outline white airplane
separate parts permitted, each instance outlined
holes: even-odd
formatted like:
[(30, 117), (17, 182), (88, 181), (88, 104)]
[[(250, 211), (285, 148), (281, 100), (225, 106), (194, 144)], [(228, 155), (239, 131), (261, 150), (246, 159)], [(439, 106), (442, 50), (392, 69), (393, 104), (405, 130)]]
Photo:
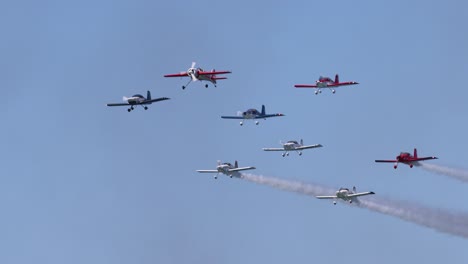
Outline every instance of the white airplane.
[(249, 167), (238, 167), (238, 163), (236, 160), (234, 166), (230, 163), (221, 163), (219, 160), (217, 165), (216, 170), (197, 170), (197, 172), (202, 173), (215, 173), (217, 174), (213, 178), (217, 179), (219, 172), (231, 177), (235, 176), (240, 176), (238, 171), (251, 170), (255, 169), (257, 168), (251, 166)]
[(289, 156), (289, 151), (295, 151), (300, 155), (302, 155), (302, 150), (307, 149), (315, 148), (320, 147), (324, 147), (320, 144), (310, 145), (303, 145), (303, 140), (301, 139), (299, 144), (297, 141), (292, 140), (285, 143), (279, 142), (284, 146), (281, 148), (263, 148), (264, 151), (285, 151), (282, 153), (282, 157)]
[(126, 101), (126, 103), (111, 103), (106, 105), (109, 106), (130, 106), (130, 108), (128, 108), (128, 112), (130, 112), (134, 110), (134, 106), (138, 105), (142, 105), (145, 110), (149, 109), (146, 105), (152, 104), (152, 103), (165, 100), (169, 100), (171, 98), (164, 97), (153, 99), (152, 100), (150, 91), (147, 91), (147, 96), (146, 98), (143, 96), (139, 94), (134, 95), (131, 97), (123, 97), (123, 101)]
[(353, 191), (351, 191), (347, 188), (341, 188), (332, 196), (316, 196), (316, 198), (321, 199), (334, 199), (333, 203), (335, 206), (337, 202), (336, 199), (341, 199), (350, 203), (354, 202), (352, 201), (359, 202), (356, 197), (375, 194), (373, 191), (367, 192), (356, 193), (356, 187), (353, 187)]

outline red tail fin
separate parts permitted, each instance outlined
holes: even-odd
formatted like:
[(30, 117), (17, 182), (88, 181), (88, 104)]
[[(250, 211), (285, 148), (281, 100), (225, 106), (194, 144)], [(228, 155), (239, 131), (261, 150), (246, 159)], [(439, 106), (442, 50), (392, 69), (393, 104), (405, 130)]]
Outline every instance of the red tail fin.
[(416, 147), (415, 149), (414, 147), (414, 156), (413, 154), (414, 158), (418, 158), (417, 151)]
[(339, 76), (337, 73), (335, 76), (335, 83), (339, 83)]

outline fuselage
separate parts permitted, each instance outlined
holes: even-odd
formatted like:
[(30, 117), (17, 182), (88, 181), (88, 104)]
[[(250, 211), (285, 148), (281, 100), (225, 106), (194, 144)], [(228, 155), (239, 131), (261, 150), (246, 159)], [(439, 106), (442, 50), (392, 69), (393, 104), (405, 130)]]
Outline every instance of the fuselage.
[(201, 75), (198, 73), (203, 72), (204, 72), (203, 69), (199, 68), (190, 68), (187, 70), (187, 74), (192, 78), (193, 81), (201, 80), (199, 81), (208, 81), (214, 84), (216, 84), (216, 80), (212, 78), (212, 75)]
[(217, 170), (220, 174), (221, 173), (229, 175), (230, 174), (229, 170), (235, 167), (232, 164), (228, 163), (224, 163), (222, 164), (217, 166)]
[(147, 100), (146, 99), (144, 96), (137, 94), (135, 95), (131, 96), (133, 97), (126, 98), (127, 102), (132, 105), (135, 104), (140, 104)]
[(248, 119), (253, 119), (259, 116), (260, 114), (260, 112), (256, 109), (250, 109), (246, 110), (246, 111), (242, 113), (243, 118)]
[(295, 150), (296, 148), (302, 146), (296, 141), (289, 141), (283, 144), (283, 148), (286, 150)]

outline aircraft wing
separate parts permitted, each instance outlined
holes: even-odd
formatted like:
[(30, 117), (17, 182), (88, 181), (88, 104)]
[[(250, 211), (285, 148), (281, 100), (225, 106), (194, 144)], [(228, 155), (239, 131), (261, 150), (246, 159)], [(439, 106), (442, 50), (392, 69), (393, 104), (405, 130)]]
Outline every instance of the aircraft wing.
[(331, 83), (326, 86), (329, 87), (336, 87), (341, 86), (354, 85), (359, 83), (355, 82), (341, 82), (339, 83)]
[(197, 170), (197, 172), (202, 173), (218, 173), (218, 171), (216, 170)]
[(348, 198), (363, 196), (367, 195), (371, 195), (375, 194), (375, 193), (371, 191), (372, 192), (365, 192), (350, 194), (349, 193)]
[(317, 85), (300, 84), (295, 84), (297, 85), (294, 85), (294, 87), (299, 88), (317, 88)]
[(249, 167), (243, 167), (230, 169), (229, 172), (234, 172), (248, 170), (252, 170), (257, 168), (251, 166)]
[(231, 73), (231, 71), (208, 71), (206, 72), (198, 72), (199, 75), (212, 75), (227, 74)]
[(375, 162), (386, 163), (394, 163), (398, 161), (396, 160), (375, 160)]
[(181, 73), (173, 74), (169, 74), (163, 76), (165, 77), (185, 77), (190, 76), (186, 73), (188, 72), (179, 72)]
[(421, 161), (425, 160), (438, 159), (437, 157), (425, 157), (421, 158), (418, 158), (413, 161)]
[(107, 106), (127, 106), (131, 104), (128, 103), (109, 103), (111, 104), (107, 104)]
[(283, 148), (261, 148), (265, 151), (285, 151), (285, 149)]
[(273, 117), (284, 116), (284, 114), (276, 113), (278, 114), (273, 114), (259, 115), (254, 118), (255, 119), (260, 119), (269, 118)]
[(316, 144), (314, 145), (309, 145), (298, 147), (295, 149), (297, 150), (310, 149), (311, 148), (324, 147), (320, 144)]
[(240, 116), (221, 116), (221, 118), (226, 119), (246, 119), (244, 117)]
[(160, 97), (162, 98), (158, 98), (145, 101), (144, 103), (151, 103), (165, 100), (169, 100), (171, 98), (164, 97)]
[(316, 198), (321, 199), (335, 199), (338, 197), (334, 195), (332, 196), (316, 196)]

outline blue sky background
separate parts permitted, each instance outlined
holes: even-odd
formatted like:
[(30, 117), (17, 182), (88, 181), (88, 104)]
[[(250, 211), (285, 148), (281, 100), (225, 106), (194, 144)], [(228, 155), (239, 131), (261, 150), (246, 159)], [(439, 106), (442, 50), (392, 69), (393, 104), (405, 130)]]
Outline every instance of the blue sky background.
[[(241, 1), (201, 1), (5, 1), (0, 4), (1, 51), (0, 78), (3, 106), (0, 111), (3, 127), (0, 131), (2, 175), (0, 179), (0, 263), (322, 263), (344, 261), (367, 263), (423, 262), (428, 263), (464, 263), (468, 261), (467, 240), (377, 213), (282, 191), (240, 180), (221, 177), (216, 182), (211, 176), (196, 173), (195, 169), (211, 169), (220, 160), (258, 167), (254, 174), (318, 183), (335, 188), (357, 186), (359, 190), (373, 190), (379, 195), (420, 203), (432, 207), (468, 212), (465, 195), (468, 185), (440, 175), (402, 165), (394, 171), (391, 164), (376, 164), (373, 160), (392, 158), (400, 152), (418, 147), (419, 155), (439, 156), (434, 164), (466, 168), (467, 103), (466, 74), (468, 70), (468, 4), (463, 1), (295, 1), (276, 3)], [(187, 80), (163, 78), (164, 74), (186, 71), (193, 60), (204, 69), (232, 70), (232, 74), (216, 88), (205, 89), (200, 83), (193, 83), (185, 91), (180, 88)], [(336, 74), (344, 81), (358, 81), (361, 85), (339, 88), (334, 95), (327, 91), (316, 97), (312, 90), (292, 88), (295, 83), (312, 83), (320, 75)], [(165, 96), (172, 99), (129, 113), (123, 108), (108, 108), (104, 105), (150, 89), (154, 97)], [(263, 153), (260, 148), (279, 146), (278, 141), (301, 138), (309, 144), (319, 143), (325, 146), (283, 159), (279, 153)], [(264, 103), (268, 112), (281, 112), (287, 116), (240, 126), (237, 121), (219, 118), (249, 108), (260, 108)]]

